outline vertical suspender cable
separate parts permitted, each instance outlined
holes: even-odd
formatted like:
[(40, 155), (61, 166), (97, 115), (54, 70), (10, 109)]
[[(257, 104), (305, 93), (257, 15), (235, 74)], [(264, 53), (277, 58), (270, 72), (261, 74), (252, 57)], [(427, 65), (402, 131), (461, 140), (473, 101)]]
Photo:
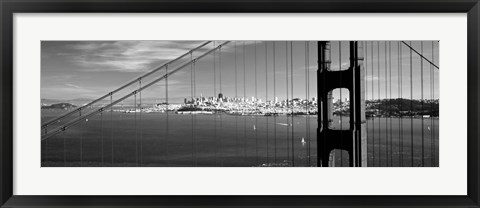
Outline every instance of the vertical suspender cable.
[(113, 105), (111, 105), (113, 102), (112, 94), (110, 94), (110, 112), (111, 128), (111, 162), (113, 167), (114, 161), (114, 149), (113, 132), (114, 127), (113, 120)]
[(255, 73), (254, 77), (255, 81), (255, 101), (254, 99), (255, 105), (255, 129), (254, 127), (255, 135), (255, 165), (258, 165), (258, 133), (256, 129), (258, 125), (258, 98), (257, 79), (257, 41), (254, 41), (254, 67)]
[(399, 41), (399, 55), (398, 53), (399, 59), (399, 78), (400, 102), (400, 123), (399, 121), (400, 129), (399, 127), (400, 135), (400, 166), (403, 167), (403, 113), (402, 115), (403, 107), (403, 70), (402, 51), (402, 46)]
[(392, 152), (393, 146), (393, 139), (392, 135), (393, 131), (392, 124), (392, 110), (393, 112), (392, 105), (392, 69), (391, 64), (392, 58), (391, 41), (388, 42), (389, 58), (389, 96), (389, 107), (390, 133), (390, 147), (389, 151), (390, 159), (390, 166), (393, 166), (393, 150)]
[[(192, 137), (193, 143), (194, 161), (194, 165), (195, 167), (198, 166), (198, 154), (196, 136), (196, 114), (192, 114)], [(196, 60), (194, 60), (192, 64), (192, 102), (194, 103), (192, 103), (194, 107), (197, 107), (196, 88)], [(191, 59), (193, 59), (193, 53), (191, 53)]]
[[(378, 87), (377, 91), (378, 95), (378, 102), (380, 102), (380, 63), (380, 41), (377, 41), (377, 78), (378, 76), (377, 83)], [(381, 122), (380, 124), (381, 117), (379, 117), (378, 120), (378, 147), (379, 161), (378, 166), (382, 166), (381, 159), (382, 159), (381, 150), (381, 136), (380, 132), (381, 128)]]
[[(245, 41), (243, 41), (243, 89), (244, 93), (243, 98), (243, 103), (246, 103), (246, 54)], [(244, 120), (244, 154), (245, 162), (249, 162), (247, 160), (247, 145), (246, 126), (246, 116), (243, 116)], [(243, 107), (243, 111), (245, 111), (245, 107)]]
[(64, 167), (66, 167), (67, 166), (66, 161), (66, 142), (65, 135), (65, 131), (62, 131), (63, 148), (63, 159)]
[[(385, 134), (386, 140), (385, 153), (386, 165), (388, 168), (389, 164), (389, 156), (388, 152), (389, 146), (389, 139), (388, 135), (389, 131), (388, 126), (388, 120), (389, 119), (385, 118)], [(387, 75), (388, 77), (387, 64), (387, 41), (384, 42), (385, 54), (384, 52), (385, 57), (384, 62), (385, 62), (385, 66), (384, 70), (385, 74), (385, 82), (384, 80), (385, 88), (385, 100), (387, 100), (388, 90), (387, 92), (388, 85), (387, 81), (388, 83)], [(383, 105), (383, 102), (382, 103)]]
[[(289, 86), (288, 81), (289, 83), (288, 68), (288, 41), (285, 41), (285, 52), (286, 58), (285, 56), (286, 63), (285, 67), (286, 71), (286, 104), (287, 110), (288, 112), (289, 106), (289, 97), (288, 92)], [(288, 117), (288, 113), (287, 111), (286, 113), (286, 118), (287, 124), (286, 128), (287, 132), (287, 161), (290, 160), (290, 134), (289, 130), (290, 128), (290, 121)]]
[[(196, 114), (194, 114), (193, 117), (193, 133), (194, 144), (195, 162), (195, 166), (198, 166), (198, 149), (196, 137), (196, 131), (195, 133), (196, 125)], [(194, 61), (193, 66), (193, 99), (194, 97), (195, 106), (197, 105), (196, 90), (196, 61)], [(200, 99), (202, 99), (201, 97)]]
[[(371, 80), (372, 84), (372, 102), (374, 102), (374, 69), (373, 60), (374, 42), (372, 42), (371, 45), (371, 54), (372, 72), (371, 76), (372, 76)], [(375, 166), (375, 121), (374, 119), (375, 115), (373, 112), (372, 119), (372, 132), (373, 140), (372, 138), (373, 143), (372, 147), (373, 153), (373, 159), (372, 157), (373, 162), (373, 166)]]
[[(83, 166), (83, 141), (84, 135), (82, 132), (80, 140), (80, 166)], [(81, 110), (79, 110), (79, 117), (83, 116), (82, 115)], [(85, 126), (86, 126), (86, 122), (85, 121), (84, 126)], [(45, 140), (48, 141), (48, 140), (49, 139)], [(86, 129), (85, 127), (84, 128)]]
[[(421, 155), (422, 153), (421, 166), (423, 167), (425, 166), (424, 161), (425, 156), (424, 153), (424, 114), (424, 92), (423, 67), (423, 60), (424, 59), (420, 58), (421, 64), (421, 103), (421, 118), (422, 126), (421, 124), (422, 130), (422, 146)], [(421, 41), (421, 53), (423, 56), (423, 41)]]
[[(216, 166), (218, 161), (218, 154), (217, 127), (217, 106), (215, 103), (214, 116), (214, 151), (215, 159), (214, 166)], [(214, 89), (213, 87), (214, 93), (213, 98), (216, 104), (217, 100), (218, 101), (217, 97), (216, 86), (216, 50), (214, 50), (213, 53), (213, 66), (214, 72), (213, 70), (214, 82)], [(215, 42), (213, 42), (214, 49), (216, 47)]]
[[(413, 168), (414, 164), (414, 160), (413, 143), (413, 102), (413, 68), (412, 53), (412, 49), (410, 49), (410, 90), (410, 124), (411, 144), (411, 165)], [(412, 42), (410, 41), (409, 45), (412, 46)]]
[[(193, 97), (195, 100), (196, 101), (197, 101), (196, 94), (196, 65), (197, 61), (196, 59), (193, 63)], [(195, 117), (196, 119), (196, 116)]]
[(306, 67), (305, 65), (306, 71), (306, 125), (307, 145), (307, 166), (310, 167), (311, 165), (311, 158), (310, 149), (311, 145), (310, 128), (310, 122), (309, 103), (309, 89), (310, 85), (309, 68), (309, 42), (307, 41), (305, 42), (306, 46), (306, 52), (305, 57), (306, 55)]
[[(401, 101), (402, 103), (401, 96), (401, 89), (400, 70), (401, 65), (400, 56), (401, 58), (400, 49), (400, 43), (401, 42), (397, 41), (397, 79), (398, 85), (397, 83), (398, 90), (398, 94), (397, 105), (399, 105), (398, 108), (398, 115), (400, 118), (401, 114)], [(401, 132), (401, 119), (398, 119), (399, 123), (398, 130), (398, 156), (399, 162), (398, 166), (400, 166), (401, 160), (401, 136), (400, 138)]]
[(274, 115), (273, 113), (274, 119), (274, 162), (276, 165), (277, 161), (277, 139), (276, 132), (277, 134), (276, 127), (276, 112), (277, 99), (276, 96), (276, 62), (276, 50), (276, 43), (274, 40), (273, 45), (273, 86), (273, 99), (274, 107), (273, 105)]
[[(214, 80), (213, 85), (214, 86), (213, 91), (214, 89), (213, 93), (213, 97), (215, 98), (217, 97), (216, 88), (216, 50), (214, 50), (213, 53), (213, 76)], [(216, 46), (215, 41), (213, 41), (213, 48), (217, 47)]]
[[(82, 168), (83, 164), (83, 139), (84, 135), (85, 134), (81, 133), (80, 142), (80, 165)], [(113, 158), (112, 160), (112, 165), (113, 163)], [(45, 140), (45, 141), (49, 141), (47, 140), (49, 139)], [(79, 112), (81, 112), (80, 110)]]
[[(48, 157), (49, 159), (48, 154), (49, 156), (48, 151), (49, 153), (48, 148), (48, 139), (46, 139), (45, 142), (45, 162), (48, 163)], [(83, 148), (82, 150), (83, 138), (83, 133), (80, 139), (80, 160), (82, 161), (82, 152)], [(82, 162), (80, 163), (82, 164)]]
[[(143, 163), (143, 133), (142, 116), (142, 91), (139, 91), (139, 105), (140, 113), (139, 111), (140, 129), (140, 148), (140, 156), (139, 154), (140, 160), (140, 165), (144, 164)], [(141, 90), (142, 86), (142, 81), (143, 80), (139, 79), (139, 87)]]
[[(219, 79), (220, 89), (219, 93), (223, 93), (222, 88), (222, 76), (221, 72), (222, 70), (221, 59), (222, 51), (222, 47), (220, 46), (218, 50), (219, 50), (218, 61), (219, 59)], [(220, 148), (220, 165), (223, 166), (223, 144), (222, 137), (219, 138)], [(220, 129), (224, 128), (223, 127), (222, 116), (223, 112), (220, 112), (219, 116), (220, 120)], [(220, 102), (223, 106), (223, 95), (222, 95)]]
[[(266, 77), (265, 75), (266, 82), (265, 80), (266, 86), (265, 106), (265, 113), (268, 108), (267, 106), (268, 102), (268, 50), (267, 43), (265, 40), (265, 71)], [(267, 165), (269, 162), (269, 132), (268, 128), (269, 124), (269, 118), (267, 115), (266, 120), (266, 151), (267, 159), (266, 157)]]
[[(335, 71), (331, 68), (332, 66), (332, 48), (333, 42), (329, 43), (331, 44), (327, 44), (328, 46), (328, 59), (327, 63), (328, 65), (325, 71)], [(331, 123), (333, 123), (333, 118), (329, 118), (328, 124), (327, 128), (330, 128)], [(328, 85), (326, 83), (326, 76), (324, 76), (323, 81), (324, 88), (327, 88), (324, 86)], [(332, 108), (333, 106), (333, 92), (330, 92), (331, 97), (332, 101)], [(327, 107), (328, 109), (329, 98), (327, 98), (325, 107)], [(324, 145), (324, 151), (326, 152), (327, 150), (326, 145)], [(335, 164), (333, 161), (332, 166), (332, 168)], [(331, 109), (332, 111), (332, 115), (333, 113), (333, 109)], [(333, 156), (335, 156), (335, 153), (333, 153)], [(332, 159), (335, 159), (335, 157), (332, 157)], [(329, 152), (329, 156), (330, 154), (332, 152)], [(329, 159), (326, 160), (329, 161)]]
[(310, 106), (310, 100), (309, 102), (310, 96), (310, 43), (311, 42), (307, 41), (307, 73), (308, 77), (307, 82), (308, 80), (307, 95), (307, 108), (308, 126), (308, 166), (311, 167), (311, 137), (311, 125)]
[[(307, 65), (307, 41), (305, 41), (304, 46), (305, 60), (304, 58), (305, 70), (305, 99), (305, 112), (308, 112), (308, 102), (307, 104), (308, 98), (308, 92), (307, 88), (308, 84), (308, 77), (307, 72), (308, 74)], [(305, 139), (306, 137), (308, 141), (308, 132), (308, 118), (309, 117), (305, 116)], [(307, 161), (307, 166), (309, 166), (308, 163), (308, 148), (306, 149)]]
[[(236, 113), (237, 115), (239, 110), (238, 105), (239, 105), (238, 100), (238, 90), (237, 65), (237, 41), (235, 41), (234, 48), (234, 60), (235, 68), (234, 66), (235, 74), (235, 99)], [(236, 151), (236, 155), (238, 156), (240, 155), (239, 151), (238, 132), (238, 116), (235, 116), (235, 141), (236, 141), (235, 145)]]
[[(432, 83), (431, 87), (432, 91), (431, 96), (432, 97), (431, 104), (432, 109), (431, 110), (431, 126), (432, 132), (431, 130), (432, 142), (432, 166), (436, 166), (436, 161), (435, 163), (436, 157), (435, 137), (435, 131), (434, 116), (433, 111), (434, 113), (434, 104), (435, 94), (434, 96), (435, 90), (435, 72), (436, 71), (432, 70), (433, 67), (431, 66), (431, 77)], [(435, 58), (434, 41), (432, 41), (432, 62), (435, 63)]]
[(101, 139), (101, 165), (103, 168), (104, 164), (104, 144), (103, 127), (103, 106), (100, 113), (101, 122), (100, 120), (100, 127), (101, 131), (100, 129)]
[[(196, 129), (196, 114), (194, 114), (194, 137), (195, 155), (195, 166), (198, 166), (198, 148), (195, 129)], [(193, 70), (193, 96), (195, 100), (196, 101), (197, 101), (196, 94), (196, 61), (194, 61)], [(202, 99), (201, 97), (200, 99)]]
[(311, 42), (307, 41), (307, 73), (308, 77), (307, 82), (308, 80), (308, 84), (307, 91), (308, 89), (307, 98), (307, 102), (308, 106), (307, 110), (308, 124), (308, 164), (310, 168), (311, 166), (311, 125), (310, 106), (310, 100), (309, 102), (310, 94), (310, 43)]
[(193, 52), (190, 52), (190, 60), (192, 63), (190, 65), (190, 84), (191, 96), (191, 100), (192, 102), (194, 98), (193, 93), (193, 64), (194, 66), (193, 57)]
[(166, 125), (166, 129), (165, 133), (166, 137), (165, 147), (166, 151), (166, 163), (167, 165), (170, 161), (169, 160), (169, 111), (168, 92), (168, 65), (165, 66), (166, 71), (165, 78), (165, 91), (166, 99), (165, 97), (166, 103)]
[[(195, 151), (194, 124), (194, 115), (192, 112), (191, 117), (191, 157), (192, 167), (195, 167)], [(191, 96), (190, 101), (192, 109), (195, 107), (195, 102), (193, 92), (193, 67), (194, 69), (193, 55), (191, 51), (190, 54), (190, 61), (192, 62), (190, 65), (190, 84)]]
[[(433, 75), (432, 66), (430, 63), (429, 75), (430, 83), (430, 103), (429, 101), (430, 109), (430, 147), (431, 161), (431, 166), (434, 167), (434, 161), (433, 163), (434, 153), (434, 146), (433, 133), (434, 135), (433, 128), (434, 123), (433, 120), (433, 99), (434, 101), (433, 92)], [(432, 40), (432, 49), (431, 47), (432, 58), (433, 60), (434, 55), (433, 53), (434, 49), (434, 45), (433, 47), (434, 42)]]
[(222, 88), (222, 75), (221, 60), (222, 51), (222, 47), (220, 46), (218, 50), (218, 54), (219, 68), (219, 93), (223, 93)]
[[(368, 80), (368, 43), (370, 42), (366, 41), (365, 44), (364, 50), (364, 54), (365, 74), (365, 78), (364, 76), (365, 82), (365, 93), (366, 99), (365, 103), (367, 102), (368, 98), (368, 94), (369, 90), (368, 87), (368, 83), (366, 83)], [(366, 126), (367, 134), (367, 145), (366, 150), (367, 148), (367, 153), (366, 158), (367, 156), (367, 164), (373, 164), (369, 162), (368, 159), (369, 159), (368, 155), (369, 151), (369, 148), (368, 143), (369, 145), (368, 138), (368, 130), (369, 132), (368, 123), (368, 116), (367, 118)], [(365, 108), (367, 108), (366, 105)]]
[[(341, 108), (342, 110), (342, 101), (343, 97), (342, 92), (342, 88), (339, 89), (340, 93), (340, 98), (339, 102), (340, 108), (339, 106), (340, 111), (339, 113), (340, 119), (339, 117), (340, 128), (339, 126), (340, 134), (340, 166), (343, 167), (343, 132), (342, 134), (343, 126), (343, 118)], [(343, 42), (339, 41), (339, 48), (338, 67), (339, 65), (338, 72), (342, 71), (341, 70), (342, 56), (341, 46), (342, 48), (342, 43)], [(342, 86), (342, 77), (340, 73), (340, 86)]]
[(134, 118), (135, 122), (134, 126), (135, 130), (135, 163), (137, 167), (138, 165), (138, 140), (137, 123), (137, 95), (136, 93), (138, 92), (135, 92), (134, 97)]
[[(42, 166), (45, 166), (47, 162), (47, 150), (48, 148), (47, 143), (48, 139), (46, 140), (45, 141), (43, 145), (44, 149), (42, 149), (42, 154), (43, 154), (42, 156), (43, 162)], [(46, 128), (44, 129), (46, 129), (45, 133), (46, 133), (48, 129)], [(80, 136), (80, 140), (81, 142), (81, 138)]]
[[(290, 74), (291, 82), (291, 95), (292, 101), (294, 98), (294, 91), (293, 84), (294, 86), (293, 77), (293, 43), (291, 40), (290, 44), (290, 48), (291, 52), (290, 52), (291, 76)], [(291, 118), (292, 132), (291, 130), (292, 137), (291, 135), (292, 141), (292, 166), (295, 166), (295, 155), (294, 148), (295, 150), (294, 140), (295, 142), (294, 135), (294, 122), (293, 101), (292, 103), (292, 114)]]

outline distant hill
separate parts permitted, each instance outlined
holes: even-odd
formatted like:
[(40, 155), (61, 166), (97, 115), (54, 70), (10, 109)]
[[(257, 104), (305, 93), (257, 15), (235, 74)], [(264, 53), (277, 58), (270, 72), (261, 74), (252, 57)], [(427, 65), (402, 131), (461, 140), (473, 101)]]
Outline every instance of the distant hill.
[(366, 106), (367, 113), (377, 110), (382, 114), (387, 115), (426, 115), (439, 116), (439, 100), (424, 100), (423, 102), (420, 100), (401, 99), (399, 98), (397, 99), (370, 100), (366, 101), (367, 108)]
[(64, 110), (74, 108), (78, 107), (74, 105), (69, 103), (56, 103), (58, 104), (44, 105), (40, 107), (43, 109), (66, 109)]
[(75, 105), (80, 106), (93, 100), (94, 99), (85, 98), (81, 98), (65, 100), (59, 99), (48, 99), (45, 98), (41, 99), (41, 104), (44, 105), (49, 105), (61, 103), (69, 103)]
[(64, 102), (63, 100), (53, 99), (41, 99), (41, 104), (44, 105), (50, 105), (52, 104)]
[[(96, 99), (90, 98), (84, 98), (68, 99), (64, 100), (58, 99), (54, 99), (42, 98), (41, 101), (41, 105), (44, 106), (61, 103), (69, 103), (78, 106), (82, 106)], [(166, 98), (154, 98), (142, 97), (142, 104), (145, 105), (151, 105), (164, 102)], [(183, 103), (183, 101), (184, 97), (169, 97), (169, 103)], [(130, 97), (123, 101), (116, 105), (133, 105), (134, 101), (133, 97)], [(101, 105), (105, 105), (110, 104), (110, 99), (109, 97), (105, 99), (96, 103), (95, 106)], [(114, 100), (119, 97), (117, 96), (118, 97), (114, 97)], [(139, 100), (136, 101), (139, 102)]]

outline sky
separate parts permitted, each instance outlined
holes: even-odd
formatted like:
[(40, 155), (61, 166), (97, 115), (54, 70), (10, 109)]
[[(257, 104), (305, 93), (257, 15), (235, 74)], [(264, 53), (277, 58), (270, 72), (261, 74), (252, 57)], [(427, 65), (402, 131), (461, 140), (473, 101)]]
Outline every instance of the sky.
[[(195, 86), (195, 96), (214, 96), (221, 92), (228, 97), (254, 97), (272, 100), (276, 97), (280, 100), (288, 98), (316, 98), (317, 41), (232, 41), (214, 54), (207, 55), (195, 63), (195, 77), (192, 72), (193, 67), (189, 65), (168, 78), (168, 92), (169, 102), (182, 102), (184, 98), (193, 96), (192, 87)], [(106, 94), (127, 82), (185, 53), (205, 41), (42, 41), (41, 46), (41, 99), (69, 100), (76, 99), (94, 99)], [(426, 100), (432, 98), (438, 99), (439, 91), (439, 69), (433, 68), (427, 61), (423, 60), (423, 74), (420, 56), (413, 52), (410, 65), (410, 50), (405, 44), (400, 43), (402, 51), (398, 52), (399, 42), (367, 41), (365, 49), (365, 69), (366, 99), (393, 98), (401, 97), (418, 99), (422, 97), (422, 84), (421, 80), (423, 75), (423, 96)], [(345, 69), (349, 67), (349, 54), (348, 41), (331, 43), (331, 70)], [(160, 102), (165, 101), (166, 93), (165, 81), (163, 80), (142, 91), (143, 101)], [(435, 41), (432, 48), (432, 41), (423, 41), (423, 56), (439, 65), (439, 43)], [(182, 63), (187, 62), (224, 41), (216, 41), (169, 66), (169, 71), (173, 70)], [(345, 89), (333, 91), (335, 99), (348, 98), (348, 91)], [(150, 78), (142, 80), (143, 85), (147, 84), (165, 73), (165, 69), (161, 69)], [(116, 98), (134, 90), (141, 85), (137, 83), (119, 93)], [(421, 41), (407, 42), (418, 52), (422, 52)], [(431, 93), (431, 87), (434, 80), (435, 93)], [(400, 56), (402, 60), (399, 68)]]

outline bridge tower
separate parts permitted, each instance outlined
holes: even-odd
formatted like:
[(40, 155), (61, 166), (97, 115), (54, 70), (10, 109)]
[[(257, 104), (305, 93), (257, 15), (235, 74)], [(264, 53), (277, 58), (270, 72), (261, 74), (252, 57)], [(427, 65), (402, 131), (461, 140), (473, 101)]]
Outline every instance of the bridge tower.
[[(331, 156), (333, 150), (338, 149), (347, 151), (349, 155), (349, 166), (354, 167), (367, 167), (367, 141), (365, 111), (365, 79), (364, 81), (365, 70), (363, 64), (363, 42), (353, 41), (349, 42), (350, 65), (347, 70), (335, 71), (330, 70), (331, 61), (328, 56), (330, 48), (330, 42), (326, 41), (317, 41), (318, 49), (317, 91), (319, 100), (318, 104), (319, 120), (319, 124), (317, 130), (317, 165), (323, 167), (334, 166), (334, 162)], [(342, 129), (338, 130), (332, 129), (333, 110), (332, 91), (339, 88), (344, 88), (348, 89), (350, 102), (349, 106), (350, 116), (350, 122), (349, 129)]]

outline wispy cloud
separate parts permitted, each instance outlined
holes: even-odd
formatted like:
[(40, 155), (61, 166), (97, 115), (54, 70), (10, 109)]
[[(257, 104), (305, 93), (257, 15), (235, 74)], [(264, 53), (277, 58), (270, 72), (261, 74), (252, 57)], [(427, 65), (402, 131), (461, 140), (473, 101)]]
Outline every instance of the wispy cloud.
[(76, 42), (64, 46), (71, 52), (62, 52), (61, 56), (68, 56), (68, 60), (79, 67), (81, 67), (87, 71), (96, 71), (139, 72), (146, 71), (165, 61), (173, 59), (186, 52), (191, 48), (199, 44), (201, 41), (197, 42), (167, 41), (124, 41), (102, 42)]
[(72, 84), (68, 83), (64, 85), (78, 89), (83, 89), (83, 88), (77, 85)]

